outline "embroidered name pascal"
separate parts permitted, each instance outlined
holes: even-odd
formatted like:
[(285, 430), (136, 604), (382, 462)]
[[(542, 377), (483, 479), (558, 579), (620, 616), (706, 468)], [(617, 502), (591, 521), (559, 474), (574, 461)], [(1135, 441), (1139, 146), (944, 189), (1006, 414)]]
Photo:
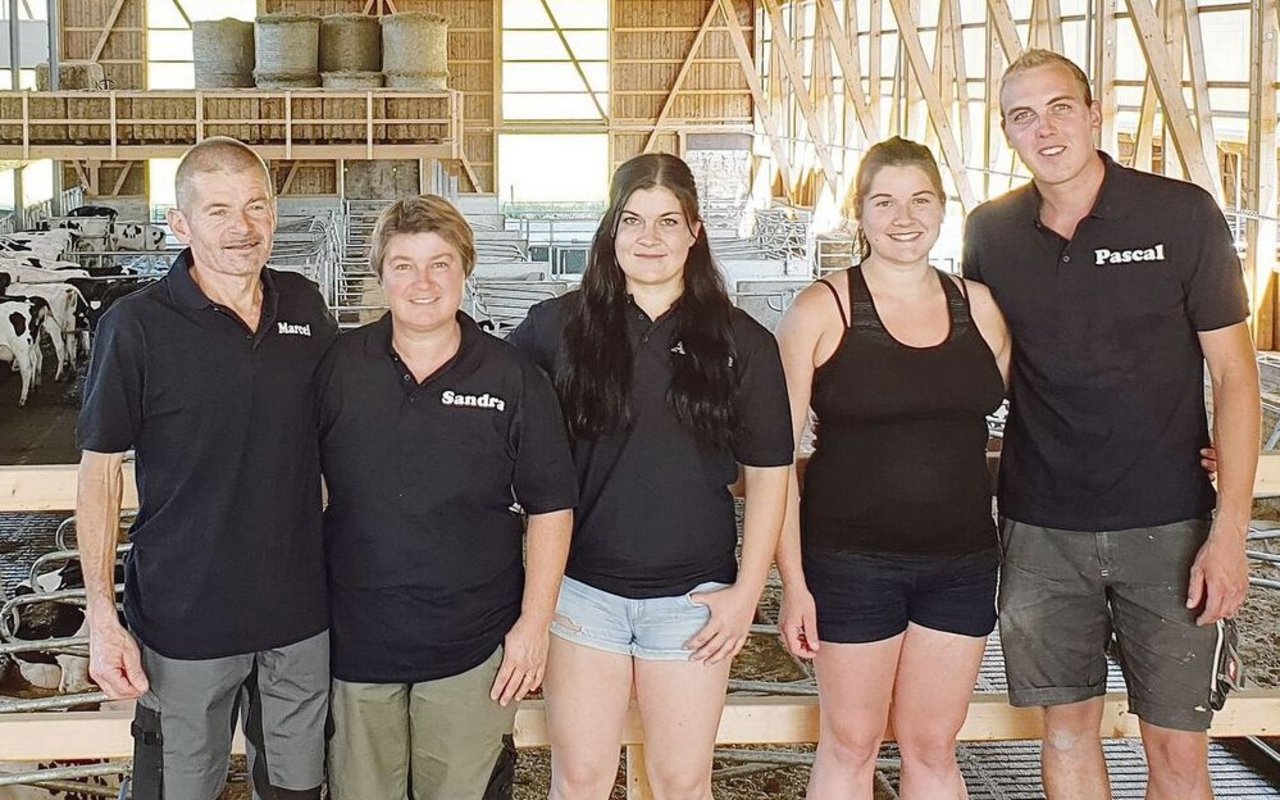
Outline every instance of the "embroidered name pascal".
[(277, 322), (277, 328), (278, 334), (285, 335), (294, 335), (311, 336), (310, 324), (302, 325), (285, 322)]
[(1164, 244), (1160, 243), (1148, 248), (1142, 249), (1120, 250), (1115, 251), (1105, 248), (1095, 249), (1095, 265), (1114, 264), (1138, 262), (1156, 262), (1165, 260)]
[(441, 405), (460, 407), (470, 407), (492, 409), (501, 412), (505, 410), (505, 401), (501, 398), (485, 393), (481, 395), (463, 394), (446, 389), (441, 396)]

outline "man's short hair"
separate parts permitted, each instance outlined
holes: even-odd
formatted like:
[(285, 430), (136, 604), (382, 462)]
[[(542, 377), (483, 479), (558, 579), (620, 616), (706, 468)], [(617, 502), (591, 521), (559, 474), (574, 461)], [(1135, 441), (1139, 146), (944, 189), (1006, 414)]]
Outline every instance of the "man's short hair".
[[(1026, 51), (1009, 65), (1001, 77), (999, 96), (1002, 97), (1005, 85), (1011, 78), (1023, 72), (1046, 66), (1060, 66), (1067, 70), (1080, 85), (1086, 106), (1092, 105), (1093, 98), (1088, 78), (1081, 68), (1074, 62), (1061, 54), (1045, 49), (1033, 48)], [(1002, 118), (1004, 111), (1002, 102), (1001, 107)]]
[(185, 212), (190, 211), (193, 191), (192, 180), (199, 175), (213, 173), (236, 173), (247, 170), (260, 169), (269, 192), (274, 196), (274, 183), (269, 168), (261, 157), (245, 143), (231, 137), (217, 136), (205, 139), (190, 148), (183, 156), (176, 171), (175, 182), (175, 193), (178, 207)]
[(430, 194), (399, 199), (381, 213), (375, 225), (370, 252), (370, 266), (380, 279), (386, 251), (392, 237), (402, 234), (435, 233), (451, 245), (457, 251), (463, 262), (464, 274), (469, 278), (475, 266), (476, 254), (473, 231), (468, 222), (450, 202), (439, 196)]

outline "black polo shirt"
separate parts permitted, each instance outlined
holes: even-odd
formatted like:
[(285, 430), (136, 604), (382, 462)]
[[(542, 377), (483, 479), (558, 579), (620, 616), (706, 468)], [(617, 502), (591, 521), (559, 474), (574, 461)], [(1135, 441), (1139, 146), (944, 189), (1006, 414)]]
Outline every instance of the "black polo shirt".
[(170, 658), (208, 659), (275, 648), (315, 635), (326, 628), (318, 450), (315, 432), (314, 371), (337, 330), (316, 287), (300, 274), (263, 269), (263, 314), (255, 334), (229, 309), (212, 303), (192, 281), (190, 250), (179, 255), (165, 278), (117, 302), (101, 319), (94, 345), (78, 427), (78, 445), (85, 450), (115, 454), (135, 447), (140, 509), (131, 537), (134, 546), (126, 561), (125, 612), (130, 626), (147, 646)]
[[(788, 398), (777, 345), (771, 334), (738, 308), (733, 312), (734, 370), (738, 381), (736, 411), (742, 427), (733, 450), (711, 451), (699, 445), (692, 433), (678, 421), (666, 398), (672, 375), (672, 361), (682, 355), (671, 311), (654, 321), (631, 303), (627, 333), (634, 355), (630, 407), (633, 422), (626, 431), (572, 443), (580, 497), (567, 575), (604, 591), (634, 599), (682, 594), (704, 581), (733, 582), (736, 578), (734, 505), (728, 487), (737, 479), (737, 464), (762, 467), (783, 466), (792, 462), (793, 447)], [(576, 292), (534, 306), (526, 319), (509, 338), (553, 375), (558, 367), (565, 313), (578, 296)]]
[(1192, 184), (1122, 167), (1102, 153), (1106, 174), (1094, 207), (1068, 242), (1039, 222), (1040, 195), (1031, 183), (979, 207), (968, 217), (964, 249), (964, 275), (987, 284), (1008, 320), (1014, 343), (1011, 404), (1000, 473), (999, 503), (1003, 515), (1027, 523), (1069, 530), (1100, 531), (1152, 526), (1204, 515), (1213, 509), (1216, 495), (1199, 463), (1198, 450), (1209, 443), (1204, 398), (1203, 355), (1196, 335), (1245, 321), (1248, 309), (1241, 266), (1222, 213), (1210, 195)]
[(341, 335), (319, 369), (322, 461), (330, 501), (325, 513), (325, 534), (329, 563), (333, 675), (341, 680), (371, 683), (414, 683), (457, 675), (478, 665), (493, 653), (522, 611), (522, 520), (511, 507), (516, 501), (531, 515), (573, 508), (577, 493), (563, 420), (551, 385), (540, 371), (510, 345), (481, 331), (471, 317), (458, 313), (462, 334), (458, 354), (419, 384), (392, 348), (391, 316)]

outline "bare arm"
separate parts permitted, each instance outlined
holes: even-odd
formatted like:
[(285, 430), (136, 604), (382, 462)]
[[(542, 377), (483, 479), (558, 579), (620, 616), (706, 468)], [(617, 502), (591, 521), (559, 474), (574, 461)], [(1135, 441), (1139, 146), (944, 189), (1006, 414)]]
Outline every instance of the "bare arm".
[(90, 675), (112, 699), (126, 699), (139, 696), (148, 689), (137, 644), (119, 622), (116, 609), (114, 577), (123, 486), (123, 453), (102, 453), (84, 451), (78, 473), (77, 512), (77, 537), (86, 589), (86, 617), (90, 638)]
[(526, 573), (521, 615), (504, 640), (504, 658), (491, 690), (491, 698), (505, 706), (513, 700), (518, 701), (542, 684), (549, 642), (549, 627), (553, 617), (567, 559), (573, 524), (573, 511), (565, 510), (530, 515), (527, 530)]
[(972, 281), (965, 281), (969, 295), (971, 311), (980, 333), (995, 357), (999, 370), (1007, 388), (1009, 383), (1012, 343), (1007, 324), (989, 289), (983, 284)]
[(1256, 359), (1248, 327), (1244, 322), (1224, 328), (1197, 334), (1211, 375), (1214, 407), (1214, 440), (1217, 451), (1218, 501), (1210, 536), (1198, 554), (1191, 571), (1187, 607), (1205, 606), (1196, 622), (1205, 625), (1234, 614), (1243, 603), (1248, 587), (1248, 568), (1244, 550), (1252, 508), (1252, 494), (1259, 452), (1260, 392)]

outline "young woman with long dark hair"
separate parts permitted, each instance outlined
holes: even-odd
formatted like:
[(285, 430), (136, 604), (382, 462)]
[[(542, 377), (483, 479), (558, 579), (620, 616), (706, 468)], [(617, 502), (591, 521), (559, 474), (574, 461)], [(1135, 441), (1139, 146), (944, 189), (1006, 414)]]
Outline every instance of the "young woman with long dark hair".
[(902, 759), (901, 793), (904, 800), (960, 800), (968, 796), (954, 756), (956, 735), (963, 724), (988, 634), (994, 629), (998, 549), (985, 456), (987, 415), (1001, 405), (1011, 346), (1004, 321), (986, 286), (941, 273), (929, 264), (929, 252), (939, 235), (946, 198), (937, 164), (927, 147), (896, 137), (871, 147), (859, 168), (849, 206), (859, 225), (860, 264), (802, 291), (778, 330), (798, 439), (811, 406), (818, 416), (817, 447), (805, 473), (802, 499), (790, 504), (777, 560), (784, 583), (782, 634), (794, 655), (815, 660), (822, 714), (818, 750), (808, 790), (809, 800), (870, 800), (877, 753), (890, 715)]
[[(781, 526), (792, 446), (785, 385), (776, 343), (767, 331), (732, 305), (714, 261), (699, 214), (694, 179), (686, 163), (671, 155), (646, 153), (618, 167), (580, 290), (537, 306), (510, 338), (553, 376), (571, 435), (581, 497), (568, 565), (555, 613), (545, 686), (552, 753), (552, 799), (607, 798), (613, 785), (625, 718), (634, 691), (644, 725), (649, 779), (657, 797), (709, 799), (713, 743), (722, 710), (731, 659), (744, 645)], [(742, 464), (746, 489), (741, 566), (735, 560), (736, 531), (730, 486), (736, 479)]]

